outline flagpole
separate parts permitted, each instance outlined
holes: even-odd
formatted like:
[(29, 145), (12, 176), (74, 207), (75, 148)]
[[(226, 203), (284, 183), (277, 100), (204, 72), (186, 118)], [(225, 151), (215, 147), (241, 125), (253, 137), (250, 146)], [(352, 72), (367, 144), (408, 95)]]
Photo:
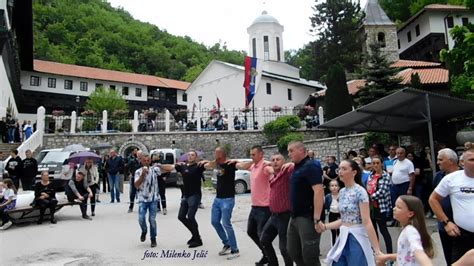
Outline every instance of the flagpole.
[(255, 95), (254, 98), (252, 102), (252, 106), (253, 120), (253, 124), (252, 126), (254, 130), (255, 128), (255, 104), (254, 106), (255, 99)]

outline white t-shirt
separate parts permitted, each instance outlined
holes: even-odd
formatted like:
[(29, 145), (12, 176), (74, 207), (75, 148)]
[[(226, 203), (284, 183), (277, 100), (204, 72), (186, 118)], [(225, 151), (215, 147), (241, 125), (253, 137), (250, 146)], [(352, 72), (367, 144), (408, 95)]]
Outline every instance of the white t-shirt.
[(468, 177), (463, 170), (458, 170), (444, 177), (435, 189), (436, 193), (443, 197), (450, 197), (453, 213), (454, 222), (459, 226), (467, 231), (474, 232), (474, 208), (473, 210), (474, 202), (474, 178)]
[(14, 197), (11, 199), (14, 200), (17, 198), (16, 194), (15, 194), (13, 189), (7, 189), (3, 191), (3, 198), (6, 200), (10, 198), (10, 197)]
[(396, 185), (399, 184), (405, 183), (410, 181), (409, 174), (414, 173), (414, 166), (412, 162), (408, 159), (405, 158), (404, 160), (396, 160), (394, 163), (392, 177), (392, 183)]
[(402, 266), (416, 266), (421, 265), (416, 262), (415, 255), (415, 251), (419, 250), (424, 251), (422, 246), (421, 237), (419, 233), (415, 227), (411, 225), (407, 225), (402, 231), (398, 239), (397, 254), (397, 265)]

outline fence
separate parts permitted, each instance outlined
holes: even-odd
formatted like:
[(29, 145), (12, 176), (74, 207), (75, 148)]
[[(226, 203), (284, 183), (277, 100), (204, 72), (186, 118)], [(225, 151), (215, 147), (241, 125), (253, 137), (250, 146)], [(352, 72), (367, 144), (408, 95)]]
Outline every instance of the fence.
[(45, 115), (45, 133), (63, 132), (68, 133), (85, 133), (140, 132), (201, 131), (244, 130), (257, 130), (262, 129), (265, 124), (285, 115), (298, 115), (302, 120), (302, 124), (303, 128), (310, 129), (314, 128), (322, 122), (323, 117), (321, 108), (318, 115), (314, 110), (306, 108), (274, 108), (236, 109), (223, 109), (179, 110), (147, 111), (143, 113), (134, 112), (133, 117), (126, 113), (122, 114), (113, 114), (110, 118), (105, 110), (102, 116), (95, 114), (90, 114), (86, 116), (80, 116), (76, 117), (75, 111), (69, 116), (63, 114)]

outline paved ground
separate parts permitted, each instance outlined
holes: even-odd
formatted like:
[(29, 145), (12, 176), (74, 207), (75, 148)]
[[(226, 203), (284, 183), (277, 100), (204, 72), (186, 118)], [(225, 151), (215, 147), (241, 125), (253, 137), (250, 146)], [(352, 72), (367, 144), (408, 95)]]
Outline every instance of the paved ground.
[[(137, 221), (138, 216), (136, 207), (132, 214), (127, 213), (128, 204), (122, 203), (129, 197), (121, 196), (122, 204), (103, 204), (97, 207), (96, 214), (93, 221), (83, 220), (80, 216), (79, 206), (65, 207), (57, 214), (58, 224), (52, 225), (46, 222), (41, 225), (31, 224), (25, 224), (15, 225), (6, 231), (0, 231), (1, 246), (0, 251), (0, 256), (3, 265), (83, 265), (87, 264), (94, 265), (100, 264), (131, 265), (148, 263), (174, 265), (194, 265), (198, 264), (213, 265), (253, 265), (261, 256), (255, 245), (246, 234), (246, 226), (250, 205), (250, 199), (249, 194), (236, 197), (236, 205), (232, 218), (241, 254), (239, 258), (229, 261), (217, 254), (222, 245), (210, 222), (210, 206), (215, 194), (211, 191), (206, 190), (203, 195), (203, 202), (206, 209), (199, 209), (197, 216), (204, 245), (196, 249), (187, 248), (186, 241), (190, 238), (190, 234), (177, 219), (180, 191), (175, 188), (167, 188), (168, 215), (159, 214), (157, 218), (158, 232), (158, 247), (151, 249), (149, 240), (143, 243), (139, 241), (140, 229)], [(437, 256), (433, 265), (445, 265), (438, 235), (435, 231), (432, 235), (436, 243)], [(330, 232), (323, 234), (321, 242), (321, 253), (326, 255), (330, 247)], [(171, 252), (186, 253), (190, 258), (161, 258), (163, 252)], [(395, 228), (389, 228), (395, 245), (400, 230)], [(104, 202), (109, 202), (109, 195), (101, 194), (100, 199)], [(156, 254), (156, 258), (144, 258), (145, 251), (151, 255)], [(195, 253), (202, 256), (195, 258)], [(277, 251), (277, 240), (274, 244)], [(429, 224), (435, 224), (432, 219)]]

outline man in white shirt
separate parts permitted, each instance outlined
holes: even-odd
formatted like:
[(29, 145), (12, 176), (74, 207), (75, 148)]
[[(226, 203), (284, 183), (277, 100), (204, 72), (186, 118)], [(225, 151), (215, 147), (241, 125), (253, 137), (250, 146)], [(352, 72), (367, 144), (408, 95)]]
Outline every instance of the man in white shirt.
[[(474, 147), (470, 147), (464, 154), (464, 170), (456, 171), (444, 177), (431, 195), (429, 202), (438, 220), (442, 222), (448, 235), (455, 238), (452, 248), (452, 262), (456, 261), (464, 255), (468, 251), (474, 248), (474, 209), (471, 207), (474, 206)], [(451, 201), (451, 205), (453, 210), (453, 221), (450, 220), (443, 210), (440, 202), (449, 195)]]
[(406, 152), (404, 148), (398, 147), (396, 151), (397, 160), (394, 161), (393, 170), (391, 178), (392, 179), (391, 194), (392, 206), (395, 206), (395, 202), (398, 197), (402, 195), (412, 195), (413, 193), (415, 178), (414, 170), (414, 166), (412, 162), (406, 158)]

